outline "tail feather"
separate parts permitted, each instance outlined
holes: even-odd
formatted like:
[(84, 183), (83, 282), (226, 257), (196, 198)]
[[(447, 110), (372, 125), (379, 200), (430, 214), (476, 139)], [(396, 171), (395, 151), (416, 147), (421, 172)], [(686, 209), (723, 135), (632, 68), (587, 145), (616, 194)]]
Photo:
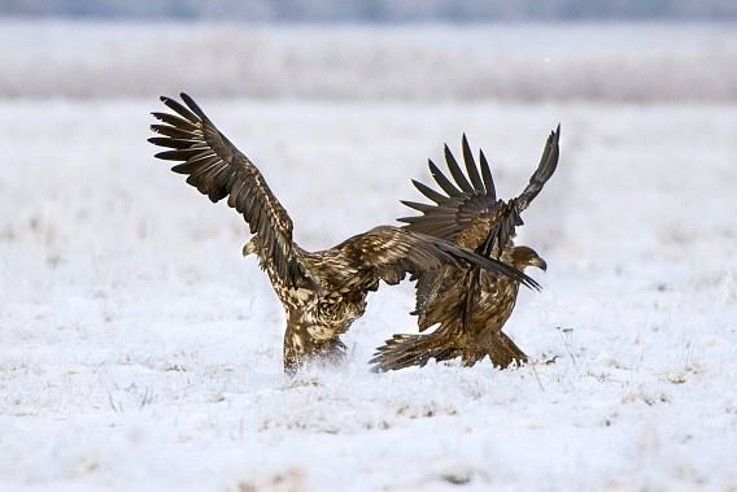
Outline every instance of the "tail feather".
[(373, 366), (372, 370), (376, 372), (384, 372), (414, 366), (424, 367), (432, 358), (439, 362), (461, 357), (464, 365), (471, 367), (488, 355), (493, 366), (503, 369), (513, 365), (520, 366), (528, 362), (528, 357), (504, 332), (497, 332), (484, 348), (473, 349), (461, 347), (458, 341), (452, 341), (447, 337), (435, 332), (429, 335), (417, 334), (398, 334), (386, 341), (384, 345), (378, 348), (370, 362)]
[(448, 360), (462, 355), (461, 349), (448, 343), (448, 339), (432, 334), (428, 335), (398, 334), (387, 340), (383, 346), (377, 348), (374, 358), (370, 361), (375, 372), (385, 372), (391, 370), (396, 370), (412, 366), (424, 366), (433, 358), (437, 361)]

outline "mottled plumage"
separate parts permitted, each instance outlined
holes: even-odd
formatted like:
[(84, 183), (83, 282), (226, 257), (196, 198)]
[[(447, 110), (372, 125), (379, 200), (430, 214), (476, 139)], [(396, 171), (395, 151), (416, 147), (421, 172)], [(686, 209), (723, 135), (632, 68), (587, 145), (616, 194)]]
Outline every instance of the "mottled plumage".
[(268, 187), (262, 175), (252, 162), (227, 139), (188, 95), (180, 94), (185, 105), (166, 97), (160, 98), (173, 113), (152, 113), (162, 124), (151, 125), (152, 130), (162, 136), (149, 139), (150, 143), (170, 149), (155, 155), (161, 159), (180, 162), (171, 170), (188, 176), (186, 181), (215, 202), (227, 198), (227, 203), (243, 215), (254, 237), (244, 246), (244, 254), (256, 253), (286, 311), (287, 325), (284, 341), (284, 366), (289, 373), (308, 358), (338, 359), (343, 355), (344, 347), (339, 337), (365, 311), (367, 293), (376, 290), (381, 280), (395, 285), (409, 273), (415, 276), (449, 265), (458, 268), (473, 265), (501, 276), (510, 276), (529, 286), (537, 286), (533, 280), (502, 262), (485, 258), (441, 238), (396, 227), (377, 227), (363, 234), (355, 236), (328, 250), (308, 252), (300, 248), (292, 239), (293, 224), (287, 213)]
[[(460, 357), (464, 365), (472, 365), (488, 355), (495, 366), (506, 367), (514, 362), (527, 362), (527, 356), (501, 331), (515, 306), (519, 285), (515, 279), (479, 269), (472, 265), (445, 265), (438, 269), (420, 273), (417, 284), (417, 305), (413, 314), (419, 315), (418, 324), (421, 332), (437, 324), (436, 330), (429, 335), (398, 334), (378, 348), (373, 361), (377, 370), (398, 369), (413, 365), (423, 366), (432, 358), (439, 361)], [(408, 224), (404, 229), (446, 239), (486, 257), (497, 259), (521, 272), (530, 265), (546, 270), (546, 264), (531, 248), (512, 244), (516, 226), (522, 225), (520, 214), (539, 193), (556, 168), (558, 159), (560, 126), (548, 138), (539, 164), (529, 183), (519, 196), (506, 202), (498, 199), (489, 166), (484, 154), (480, 152), (478, 169), (465, 136), (461, 139), (466, 176), (446, 145), (445, 159), (454, 183), (430, 160), (430, 172), (443, 193), (414, 180), (417, 189), (434, 203), (401, 202), (423, 215), (398, 219)]]

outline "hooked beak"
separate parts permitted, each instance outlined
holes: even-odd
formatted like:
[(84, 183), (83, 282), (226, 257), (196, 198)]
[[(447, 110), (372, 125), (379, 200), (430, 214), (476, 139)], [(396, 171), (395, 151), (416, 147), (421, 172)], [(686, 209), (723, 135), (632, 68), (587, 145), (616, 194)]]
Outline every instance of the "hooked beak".
[(252, 239), (249, 242), (245, 244), (242, 250), (242, 253), (244, 257), (245, 257), (256, 252), (256, 248), (254, 243)]
[(538, 257), (531, 263), (531, 265), (539, 268), (543, 271), (547, 271), (547, 263), (542, 258)]

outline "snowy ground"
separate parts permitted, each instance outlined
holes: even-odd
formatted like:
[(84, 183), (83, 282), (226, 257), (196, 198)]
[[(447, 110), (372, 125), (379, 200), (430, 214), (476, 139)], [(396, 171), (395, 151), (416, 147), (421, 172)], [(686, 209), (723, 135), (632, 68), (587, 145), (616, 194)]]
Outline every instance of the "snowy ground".
[(399, 198), (416, 198), (408, 179), (426, 176), (425, 158), (440, 156), (442, 141), (458, 147), (461, 131), (492, 157), (501, 195), (516, 195), (537, 162), (546, 134), (560, 120), (563, 127), (560, 169), (525, 216), (524, 240), (549, 260), (542, 294), (524, 292), (506, 331), (539, 361), (557, 356), (556, 363), (500, 372), (483, 363), (471, 369), (442, 366), (378, 375), (369, 372), (366, 363), (375, 347), (394, 332), (413, 331), (411, 286), (384, 289), (370, 299), (368, 312), (349, 332), (350, 360), (344, 368), (287, 378), (281, 372), (282, 313), (263, 274), (239, 252), (247, 237), (241, 220), (223, 205), (212, 205), (154, 159), (147, 138), (148, 111), (158, 108), (157, 100), (78, 102), (3, 101), (0, 105), (0, 444), (0, 488), (112, 488), (244, 490), (361, 489), (482, 488), (566, 489), (572, 487), (652, 490), (737, 487), (737, 161), (737, 106), (547, 104), (543, 105), (249, 102), (205, 99), (200, 101), (213, 118), (259, 165), (295, 221), (297, 240), (307, 248), (320, 248), (403, 214)]

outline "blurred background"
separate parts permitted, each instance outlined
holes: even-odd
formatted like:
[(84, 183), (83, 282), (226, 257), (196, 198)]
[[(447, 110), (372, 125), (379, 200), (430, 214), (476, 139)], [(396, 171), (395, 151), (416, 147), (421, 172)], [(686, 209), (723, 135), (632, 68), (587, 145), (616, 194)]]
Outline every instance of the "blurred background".
[(488, 22), (522, 20), (562, 21), (599, 19), (604, 20), (639, 20), (648, 19), (661, 20), (686, 19), (722, 20), (735, 16), (736, 8), (733, 1), (725, 0), (654, 0), (645, 2), (632, 0), (515, 0), (404, 0), (400, 1), (378, 0), (241, 0), (215, 0), (208, 2), (199, 2), (192, 0), (134, 0), (123, 2), (107, 0), (7, 0), (2, 4), (2, 12), (11, 15), (143, 19), (141, 18), (199, 20), (234, 20), (252, 22), (292, 21), (301, 22), (412, 22), (420, 21), (463, 22)]
[[(570, 488), (642, 490), (734, 489), (737, 417), (737, 5), (734, 0), (243, 0), (0, 0), (0, 429), (0, 488), (119, 488), (259, 490), (286, 483), (286, 488), (432, 489), (468, 481), (478, 488)], [(394, 333), (415, 331), (413, 285), (381, 289), (345, 338), (350, 354), (347, 367), (293, 382), (281, 378), (282, 309), (255, 260), (239, 255), (248, 235), (243, 220), (223, 204), (213, 205), (152, 157), (150, 112), (164, 108), (157, 96), (188, 91), (226, 135), (255, 162), (295, 223), (295, 240), (307, 249), (318, 250), (409, 213), (397, 200), (421, 200), (409, 179), (428, 181), (427, 157), (441, 163), (444, 141), (459, 155), (462, 132), (490, 158), (500, 198), (516, 197), (537, 165), (547, 134), (562, 123), (560, 167), (524, 216), (520, 238), (548, 261), (547, 273), (532, 273), (546, 288), (540, 295), (524, 291), (505, 330), (533, 359), (558, 362), (498, 374), (482, 363), (470, 371), (440, 366), (376, 377), (365, 368), (373, 349)]]
[(737, 44), (732, 23), (737, 17), (737, 3), (727, 0), (656, 0), (650, 1), (594, 0), (492, 1), (466, 0), (398, 1), (340, 0), (146, 1), (3, 0), (0, 4), (0, 64), (0, 97), (135, 97), (175, 91), (185, 87), (199, 95), (258, 98), (379, 99), (416, 100), (518, 100), (715, 101), (737, 98), (735, 63)]

